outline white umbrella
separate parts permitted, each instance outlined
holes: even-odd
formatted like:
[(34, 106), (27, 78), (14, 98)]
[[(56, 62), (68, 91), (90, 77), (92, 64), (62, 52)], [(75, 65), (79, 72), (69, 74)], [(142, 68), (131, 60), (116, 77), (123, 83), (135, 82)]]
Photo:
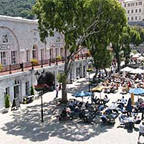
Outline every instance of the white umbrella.
[(142, 56), (141, 56), (137, 59), (140, 60), (144, 60), (144, 57)]
[(137, 58), (141, 56), (141, 54), (139, 53), (137, 53), (132, 56), (133, 58)]
[(139, 68), (135, 69), (133, 69), (133, 70), (129, 72), (131, 73), (136, 74), (140, 73), (138, 74), (144, 73), (144, 70), (143, 70)]
[(119, 71), (124, 72), (129, 72), (133, 70), (133, 68), (127, 67), (124, 68)]

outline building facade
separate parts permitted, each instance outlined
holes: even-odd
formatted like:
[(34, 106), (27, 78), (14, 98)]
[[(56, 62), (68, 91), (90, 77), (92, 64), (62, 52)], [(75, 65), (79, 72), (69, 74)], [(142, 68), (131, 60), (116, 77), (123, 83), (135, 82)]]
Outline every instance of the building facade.
[(130, 23), (139, 23), (139, 24), (144, 22), (144, 0), (123, 0), (122, 3), (122, 5), (124, 8), (125, 9), (129, 24)]
[[(64, 40), (63, 36), (59, 33), (55, 32), (53, 37), (47, 37), (46, 39), (46, 43), (42, 43), (40, 40), (37, 20), (30, 20), (5, 16), (0, 16), (0, 62), (3, 66), (3, 70), (5, 70), (9, 69), (9, 66), (14, 67), (18, 66), (20, 63), (24, 63), (24, 68), (28, 67), (31, 65), (30, 60), (33, 59), (37, 59), (40, 63), (42, 60), (46, 62), (50, 59), (56, 58), (58, 56), (64, 57)], [(14, 98), (19, 98), (20, 101), (22, 101), (22, 98), (30, 94), (30, 87), (36, 84), (37, 82), (35, 75), (36, 71), (37, 71), (41, 72), (44, 68), (45, 72), (49, 71), (53, 73), (55, 76), (55, 85), (57, 82), (56, 77), (58, 73), (60, 73), (64, 68), (64, 63), (60, 63), (62, 64), (54, 65), (48, 65), (48, 64), (42, 68), (33, 69), (5, 75), (0, 75), (0, 108), (4, 107), (4, 98), (6, 94), (10, 94), (11, 103)], [(84, 77), (86, 72), (86, 68), (88, 59), (80, 59), (74, 61), (71, 71), (69, 75), (69, 79), (73, 79), (73, 80), (79, 77)], [(84, 53), (88, 50), (84, 49), (78, 54), (80, 54)]]

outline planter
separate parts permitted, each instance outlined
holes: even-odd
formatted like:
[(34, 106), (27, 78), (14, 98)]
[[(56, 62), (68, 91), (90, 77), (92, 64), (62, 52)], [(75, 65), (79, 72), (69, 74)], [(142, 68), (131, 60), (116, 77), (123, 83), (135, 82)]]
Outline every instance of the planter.
[(10, 109), (11, 108), (4, 108), (2, 112), (2, 114), (8, 113)]
[(36, 91), (41, 91), (45, 89), (42, 88), (35, 88)]
[(50, 90), (50, 87), (46, 84), (38, 84), (40, 85), (35, 85), (34, 87), (36, 91), (46, 91)]

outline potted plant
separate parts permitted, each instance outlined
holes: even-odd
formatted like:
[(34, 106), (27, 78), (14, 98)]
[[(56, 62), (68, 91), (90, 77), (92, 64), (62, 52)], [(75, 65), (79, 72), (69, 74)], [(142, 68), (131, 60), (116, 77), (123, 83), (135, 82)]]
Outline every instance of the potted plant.
[(38, 60), (36, 59), (31, 59), (30, 61), (32, 64), (34, 66), (38, 65)]
[(63, 58), (59, 55), (58, 57), (57, 55), (57, 61), (61, 61), (62, 59)]
[(3, 112), (3, 113), (7, 113), (9, 111), (10, 105), (10, 96), (7, 94), (6, 93), (5, 100), (5, 108)]
[(32, 95), (34, 95), (34, 90), (33, 86), (31, 86), (30, 93)]
[(0, 64), (0, 70), (2, 70), (2, 64)]
[(87, 52), (85, 53), (86, 57), (90, 57), (91, 56), (90, 52)]

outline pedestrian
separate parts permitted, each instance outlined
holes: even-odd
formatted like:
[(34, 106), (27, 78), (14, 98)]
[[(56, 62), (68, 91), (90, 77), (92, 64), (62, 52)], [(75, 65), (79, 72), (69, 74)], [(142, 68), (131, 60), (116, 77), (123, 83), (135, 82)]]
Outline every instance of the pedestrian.
[(59, 90), (61, 90), (61, 84), (59, 84)]
[(59, 87), (60, 86), (56, 85), (56, 99), (58, 97)]
[(139, 132), (138, 141), (139, 143), (140, 137), (140, 136), (144, 136), (144, 121), (142, 121), (139, 127)]

